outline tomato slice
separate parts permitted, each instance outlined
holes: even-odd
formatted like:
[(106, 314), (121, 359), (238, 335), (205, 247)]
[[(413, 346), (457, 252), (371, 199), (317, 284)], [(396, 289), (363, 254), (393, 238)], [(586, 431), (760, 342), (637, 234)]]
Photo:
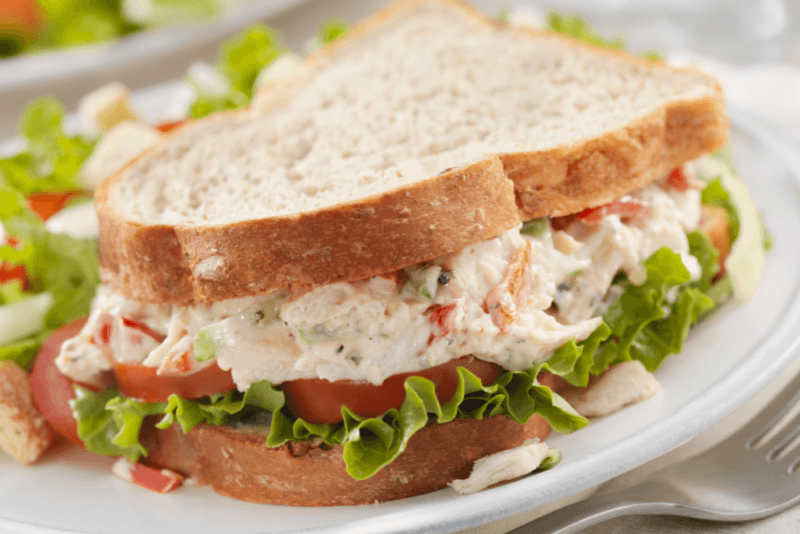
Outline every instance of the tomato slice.
[(34, 362), (31, 374), (31, 387), (35, 401), (45, 418), (56, 431), (77, 444), (83, 445), (77, 433), (77, 425), (68, 402), (75, 397), (73, 386), (75, 383), (60, 372), (54, 362), (59, 353), (63, 342), (77, 335), (86, 322), (85, 318), (65, 325), (53, 332), (44, 343)]
[(114, 361), (113, 369), (119, 389), (127, 397), (150, 402), (166, 402), (171, 394), (176, 394), (185, 399), (195, 399), (205, 396), (232, 390), (236, 388), (230, 372), (221, 370), (215, 362), (196, 371), (184, 374), (162, 375), (157, 374), (158, 369), (136, 363), (127, 363)]
[(7, 263), (0, 263), (0, 283), (3, 283), (14, 280), (21, 280), (23, 290), (27, 289), (29, 284), (25, 268), (20, 265), (15, 265)]
[(301, 379), (285, 382), (282, 387), (289, 408), (293, 414), (311, 423), (335, 423), (342, 420), (341, 407), (346, 406), (359, 416), (372, 417), (380, 416), (391, 408), (400, 408), (405, 398), (404, 382), (408, 377), (419, 376), (429, 379), (435, 384), (436, 395), (440, 402), (447, 402), (453, 397), (458, 381), (457, 367), (464, 367), (478, 377), (485, 386), (497, 380), (503, 370), (495, 364), (480, 360), (472, 356), (467, 356), (424, 370), (394, 375), (388, 378), (379, 387), (368, 382), (346, 380), (333, 382), (323, 379)]
[(7, 1), (0, 2), (0, 34), (18, 39), (20, 42), (25, 43), (32, 41), (37, 33), (43, 28), (43, 21), (42, 10), (39, 5), (35, 0), (17, 0)]
[(29, 207), (42, 221), (46, 221), (62, 209), (69, 200), (77, 196), (85, 196), (86, 192), (78, 190), (67, 190), (69, 191), (36, 193), (28, 197), (28, 201)]

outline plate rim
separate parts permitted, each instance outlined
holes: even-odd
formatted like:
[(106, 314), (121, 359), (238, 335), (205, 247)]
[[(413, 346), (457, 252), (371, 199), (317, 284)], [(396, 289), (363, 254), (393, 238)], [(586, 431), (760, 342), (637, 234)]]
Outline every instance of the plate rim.
[(0, 59), (0, 91), (19, 89), (45, 83), (64, 82), (111, 68), (134, 64), (171, 51), (195, 48), (201, 44), (225, 38), (248, 25), (276, 16), (310, 0), (239, 0), (226, 12), (207, 21), (185, 22), (147, 29), (110, 41), (43, 50), (39, 52)]

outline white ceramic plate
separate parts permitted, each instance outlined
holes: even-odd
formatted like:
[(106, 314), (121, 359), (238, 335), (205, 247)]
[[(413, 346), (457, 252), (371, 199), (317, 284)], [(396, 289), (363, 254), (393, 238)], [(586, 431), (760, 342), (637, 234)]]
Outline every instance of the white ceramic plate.
[(216, 496), (208, 487), (186, 488), (169, 495), (157, 495), (117, 479), (108, 472), (109, 460), (98, 463), (90, 454), (71, 449), (59, 451), (34, 467), (22, 467), (0, 458), (0, 532), (17, 533), (88, 532), (122, 534), (152, 532), (211, 534), (234, 531), (243, 534), (293, 531), (328, 533), (337, 532), (358, 533), (451, 532), (488, 523), (541, 506), (600, 483), (655, 458), (702, 432), (751, 398), (792, 360), (800, 342), (800, 247), (796, 246), (800, 229), (800, 162), (780, 137), (758, 121), (740, 113), (732, 113), (733, 139), (739, 168), (775, 235), (775, 246), (768, 257), (767, 272), (754, 299), (743, 305), (730, 305), (694, 329), (682, 355), (669, 359), (657, 373), (664, 390), (657, 397), (596, 422), (573, 436), (556, 436), (547, 441), (564, 452), (564, 461), (553, 470), (471, 496), (460, 496), (450, 489), (396, 502), (366, 506), (310, 509), (249, 504)]
[(178, 49), (190, 50), (206, 43), (217, 41), (239, 30), (249, 23), (264, 20), (306, 0), (242, 0), (235, 5), (224, 16), (208, 22), (178, 25), (136, 33), (118, 40), (106, 43), (95, 43), (85, 46), (57, 49), (0, 60), (0, 90), (79, 78), (98, 73), (110, 68), (116, 68), (162, 55), (166, 51)]

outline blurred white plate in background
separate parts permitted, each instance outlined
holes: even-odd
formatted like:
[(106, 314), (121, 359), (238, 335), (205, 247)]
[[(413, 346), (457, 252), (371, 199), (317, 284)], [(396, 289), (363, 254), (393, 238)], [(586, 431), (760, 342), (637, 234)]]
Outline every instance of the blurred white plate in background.
[(166, 51), (177, 50), (190, 50), (206, 43), (220, 40), (234, 33), (248, 24), (263, 20), (302, 3), (307, 0), (247, 0), (234, 4), (229, 11), (221, 16), (204, 22), (188, 23), (135, 33), (115, 41), (69, 48), (62, 48), (0, 60), (0, 91), (37, 84), (51, 83), (57, 80), (79, 78), (88, 74), (110, 68), (115, 68), (161, 55)]

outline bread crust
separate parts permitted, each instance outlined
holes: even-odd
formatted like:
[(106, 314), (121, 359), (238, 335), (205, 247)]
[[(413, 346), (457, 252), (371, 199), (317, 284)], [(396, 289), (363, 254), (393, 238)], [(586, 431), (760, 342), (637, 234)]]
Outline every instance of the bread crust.
[(55, 437), (54, 433), (47, 424), (45, 419), (36, 405), (32, 394), (29, 375), (12, 361), (0, 361), (0, 447), (14, 457), (18, 462), (26, 464), (34, 462), (48, 447)]
[(298, 290), (334, 282), (361, 279), (413, 265), (494, 237), (519, 224), (513, 188), (498, 157), (490, 157), (469, 166), (446, 172), (433, 179), (349, 203), (286, 217), (274, 217), (216, 226), (146, 225), (125, 219), (118, 214), (109, 198), (109, 181), (105, 182), (98, 192), (96, 202), (100, 226), (100, 254), (101, 278), (126, 297), (143, 302), (166, 302), (213, 301), (263, 294), (280, 289)]
[(567, 147), (558, 147), (549, 151), (509, 154), (501, 155), (506, 173), (514, 183), (520, 215), (523, 220), (577, 213), (585, 209), (604, 205), (619, 197), (641, 188), (686, 162), (722, 148), (727, 140), (728, 123), (720, 88), (716, 94), (697, 100), (675, 102), (665, 109), (657, 110), (620, 130)]
[(151, 452), (147, 461), (158, 467), (167, 467), (192, 477), (199, 483), (211, 485), (215, 491), (223, 495), (250, 502), (296, 506), (329, 506), (367, 504), (390, 501), (427, 493), (446, 487), (451, 480), (467, 478), (475, 461), (487, 455), (520, 446), (528, 439), (537, 438), (544, 440), (551, 429), (544, 419), (536, 414), (523, 426), (504, 414), (482, 420), (458, 419), (445, 424), (430, 423), (412, 436), (405, 451), (393, 462), (368, 479), (358, 482), (346, 473), (342, 446), (315, 446), (308, 443), (288, 443), (276, 448), (265, 447), (265, 434), (253, 432), (249, 433), (229, 427), (199, 425), (185, 435), (178, 425), (147, 434), (144, 444)]

